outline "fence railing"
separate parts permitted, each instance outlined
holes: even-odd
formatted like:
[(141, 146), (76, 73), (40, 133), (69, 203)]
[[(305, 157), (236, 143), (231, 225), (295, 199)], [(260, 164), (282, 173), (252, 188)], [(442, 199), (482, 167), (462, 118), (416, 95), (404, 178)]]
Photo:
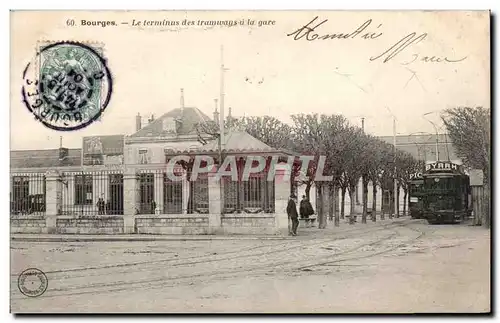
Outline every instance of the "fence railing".
[[(189, 181), (190, 177), (187, 170), (176, 170), (176, 176), (180, 176), (182, 180), (172, 180), (167, 174), (167, 169), (163, 167), (136, 167), (135, 185), (131, 186), (134, 190), (136, 214), (209, 214), (209, 182), (206, 174), (199, 174), (196, 181)], [(63, 169), (58, 172), (58, 191), (57, 214), (77, 216), (123, 215), (125, 203), (124, 198), (124, 169), (105, 169), (91, 170), (87, 167), (80, 168)], [(267, 181), (265, 176), (253, 176), (247, 181), (232, 181), (228, 178), (223, 178), (224, 184), (223, 213), (273, 213), (275, 209), (275, 181)], [(11, 173), (11, 214), (45, 214), (46, 206), (46, 173)]]
[(266, 176), (253, 176), (248, 179), (248, 181), (232, 181), (231, 178), (225, 177), (222, 178), (224, 190), (224, 194), (223, 213), (239, 213), (243, 212), (248, 213), (258, 213), (262, 212), (267, 213), (274, 213), (275, 209), (275, 181), (267, 181)]
[(123, 173), (118, 170), (104, 170), (99, 172), (79, 171), (63, 172), (61, 178), (62, 184), (62, 194), (61, 215), (123, 215), (124, 209), (123, 178)]
[(45, 174), (41, 173), (16, 173), (11, 174), (10, 183), (10, 209), (11, 215), (44, 215), (46, 210), (46, 181)]

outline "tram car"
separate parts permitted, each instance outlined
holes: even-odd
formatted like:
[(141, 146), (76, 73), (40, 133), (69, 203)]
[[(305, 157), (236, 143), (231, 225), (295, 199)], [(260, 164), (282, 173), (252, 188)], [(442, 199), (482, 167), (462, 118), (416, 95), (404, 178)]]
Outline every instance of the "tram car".
[(409, 210), (411, 218), (415, 219), (419, 219), (423, 218), (423, 208), (424, 186), (424, 181), (422, 172), (417, 172), (413, 174), (410, 174), (409, 191)]
[(423, 214), (429, 224), (448, 223), (457, 223), (462, 221), (471, 214), (471, 208), (469, 196), (471, 192), (469, 175), (465, 171), (463, 166), (450, 162), (436, 162), (425, 165), (425, 170), (423, 174), (423, 189), (424, 193), (423, 200)]

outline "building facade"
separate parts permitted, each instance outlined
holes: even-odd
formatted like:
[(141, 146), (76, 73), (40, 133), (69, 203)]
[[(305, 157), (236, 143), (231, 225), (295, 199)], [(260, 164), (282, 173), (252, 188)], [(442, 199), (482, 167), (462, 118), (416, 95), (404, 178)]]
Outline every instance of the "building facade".
[[(444, 134), (416, 133), (418, 134), (406, 135), (396, 135), (396, 148), (405, 151), (409, 153), (418, 160), (427, 161), (445, 160), (456, 161), (461, 161), (456, 155), (455, 150), (451, 141), (450, 140), (448, 135)], [(390, 144), (394, 143), (394, 136), (379, 136), (380, 139)]]

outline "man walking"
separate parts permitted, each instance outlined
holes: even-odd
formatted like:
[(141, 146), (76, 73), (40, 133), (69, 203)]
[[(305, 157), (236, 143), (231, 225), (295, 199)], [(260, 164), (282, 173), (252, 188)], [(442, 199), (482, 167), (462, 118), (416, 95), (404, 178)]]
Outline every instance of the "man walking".
[(297, 234), (297, 230), (299, 223), (297, 210), (296, 205), (296, 199), (295, 195), (292, 194), (288, 202), (287, 209), (288, 218), (292, 220), (292, 226), (291, 235), (296, 236)]

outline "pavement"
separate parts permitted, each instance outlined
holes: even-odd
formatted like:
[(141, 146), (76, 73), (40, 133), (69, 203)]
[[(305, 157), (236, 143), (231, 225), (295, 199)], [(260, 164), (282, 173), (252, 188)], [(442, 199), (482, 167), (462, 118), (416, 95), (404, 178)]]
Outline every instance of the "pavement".
[[(31, 234), (15, 233), (10, 235), (12, 241), (35, 242), (91, 242), (108, 241), (112, 242), (127, 241), (141, 241), (145, 242), (160, 241), (203, 241), (226, 240), (292, 240), (297, 238), (295, 237), (278, 235), (244, 235), (240, 234), (222, 235), (168, 235), (146, 234)], [(386, 215), (386, 220), (377, 220), (377, 222), (373, 222), (368, 219), (368, 224), (363, 224), (359, 222), (353, 225), (348, 224), (347, 220), (341, 220), (339, 227), (335, 227), (332, 222), (329, 221), (326, 229), (318, 229), (317, 223), (312, 227), (305, 227), (303, 222), (299, 227), (298, 237), (311, 236), (331, 235), (332, 233), (348, 231), (361, 226), (378, 226), (390, 223), (407, 220), (410, 217), (404, 217), (388, 219)]]

